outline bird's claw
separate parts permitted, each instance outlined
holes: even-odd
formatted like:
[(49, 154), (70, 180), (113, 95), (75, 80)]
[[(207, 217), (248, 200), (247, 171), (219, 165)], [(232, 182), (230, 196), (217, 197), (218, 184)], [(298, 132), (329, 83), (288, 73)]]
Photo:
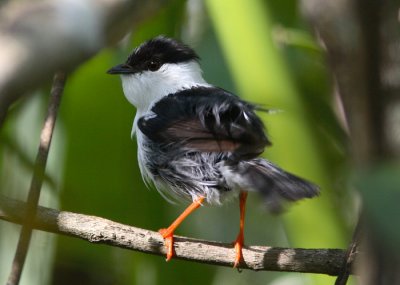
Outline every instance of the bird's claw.
[(173, 234), (169, 233), (167, 229), (160, 229), (158, 232), (162, 235), (166, 249), (166, 260), (167, 262), (171, 260), (174, 255), (174, 239)]
[(235, 254), (235, 258), (233, 267), (237, 269), (243, 259), (243, 255), (242, 250), (244, 242), (244, 240), (243, 236), (239, 235), (235, 242), (234, 243)]

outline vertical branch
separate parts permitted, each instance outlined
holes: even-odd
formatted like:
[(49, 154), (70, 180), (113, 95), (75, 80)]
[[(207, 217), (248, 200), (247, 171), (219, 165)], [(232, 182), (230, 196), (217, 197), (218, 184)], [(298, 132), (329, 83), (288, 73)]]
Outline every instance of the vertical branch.
[[(326, 1), (310, 0), (302, 0), (304, 11), (316, 29), (327, 50), (327, 56), (332, 68), (333, 75), (338, 83), (339, 91), (344, 107), (349, 125), (354, 170), (357, 171), (358, 189), (362, 199), (361, 220), (358, 225), (349, 248), (347, 257), (351, 259), (351, 253), (356, 250), (357, 244), (361, 243), (366, 256), (358, 264), (363, 284), (399, 284), (400, 274), (398, 270), (400, 263), (400, 253), (393, 245), (398, 243), (398, 238), (385, 226), (384, 219), (398, 216), (393, 213), (398, 209), (396, 192), (399, 188), (397, 165), (400, 157), (400, 127), (399, 121), (400, 100), (398, 95), (400, 90), (400, 55), (397, 51), (400, 42), (399, 21), (398, 17), (399, 1), (349, 0)], [(349, 262), (344, 261), (342, 273), (335, 284), (346, 284)], [(395, 240), (391, 245), (387, 240)], [(380, 178), (383, 172), (385, 179)], [(396, 167), (391, 165), (396, 162)]]
[[(357, 93), (351, 94), (343, 92), (341, 95), (348, 113), (347, 116), (350, 120), (351, 137), (353, 144), (353, 157), (355, 165), (359, 170), (368, 167), (385, 158), (384, 137), (384, 102), (380, 75), (381, 71), (381, 48), (380, 43), (381, 15), (380, 10), (382, 5), (378, 2), (374, 1), (355, 0), (353, 3), (354, 11), (353, 18), (359, 32), (359, 41), (353, 44), (359, 46), (358, 51), (360, 52), (359, 63), (359, 86), (361, 86)], [(362, 240), (365, 240), (365, 229), (366, 225), (363, 219), (365, 208), (360, 209), (360, 214), (350, 243), (347, 250), (345, 259), (343, 263), (341, 272), (336, 280), (335, 285), (346, 285), (348, 280), (350, 269), (352, 265), (355, 254)], [(360, 234), (363, 233), (364, 237)]]
[(48, 109), (45, 121), (41, 132), (40, 143), (36, 159), (35, 166), (28, 195), (27, 208), (25, 214), (25, 222), (22, 227), (10, 274), (6, 285), (15, 285), (19, 284), (20, 279), (25, 261), (31, 238), (33, 221), (36, 214), (41, 188), (45, 174), (45, 170), (55, 124), (59, 106), (64, 88), (66, 79), (66, 75), (62, 72), (58, 72), (54, 77)]

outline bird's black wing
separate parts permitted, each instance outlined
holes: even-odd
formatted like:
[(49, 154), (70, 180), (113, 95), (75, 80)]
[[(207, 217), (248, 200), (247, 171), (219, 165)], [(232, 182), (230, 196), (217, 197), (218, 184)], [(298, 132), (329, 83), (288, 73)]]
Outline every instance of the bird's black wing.
[(153, 142), (168, 145), (176, 144), (187, 149), (208, 152), (229, 152), (240, 158), (253, 158), (263, 152), (264, 148), (270, 144), (265, 132), (263, 124), (255, 113), (256, 106), (241, 100), (236, 96), (222, 89), (214, 87), (194, 87), (167, 96), (156, 103), (151, 109), (152, 113), (139, 119), (138, 124), (139, 129)]

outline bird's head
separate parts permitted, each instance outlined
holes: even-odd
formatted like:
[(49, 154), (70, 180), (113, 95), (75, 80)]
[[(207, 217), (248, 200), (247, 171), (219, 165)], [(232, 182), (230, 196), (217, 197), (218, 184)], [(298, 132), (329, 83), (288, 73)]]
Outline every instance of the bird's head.
[(200, 67), (198, 63), (199, 57), (190, 47), (176, 40), (159, 36), (145, 42), (138, 47), (131, 53), (126, 62), (115, 66), (108, 71), (109, 74), (118, 74), (121, 76), (124, 93), (129, 102), (136, 106), (139, 110), (146, 111), (156, 102), (167, 95), (183, 89), (198, 85), (204, 85), (205, 83), (202, 77)]

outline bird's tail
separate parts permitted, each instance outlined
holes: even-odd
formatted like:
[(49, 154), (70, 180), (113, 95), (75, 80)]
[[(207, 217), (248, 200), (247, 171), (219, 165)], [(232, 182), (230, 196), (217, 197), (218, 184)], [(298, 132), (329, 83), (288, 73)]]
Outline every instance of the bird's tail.
[(248, 191), (257, 191), (264, 197), (266, 205), (270, 211), (276, 213), (280, 212), (283, 208), (284, 201), (296, 201), (305, 198), (311, 198), (319, 194), (319, 187), (312, 183), (285, 171), (268, 161), (260, 158), (259, 158), (247, 161), (242, 161), (237, 164), (225, 165), (222, 170), (223, 175), (228, 185), (233, 188), (238, 188)]

